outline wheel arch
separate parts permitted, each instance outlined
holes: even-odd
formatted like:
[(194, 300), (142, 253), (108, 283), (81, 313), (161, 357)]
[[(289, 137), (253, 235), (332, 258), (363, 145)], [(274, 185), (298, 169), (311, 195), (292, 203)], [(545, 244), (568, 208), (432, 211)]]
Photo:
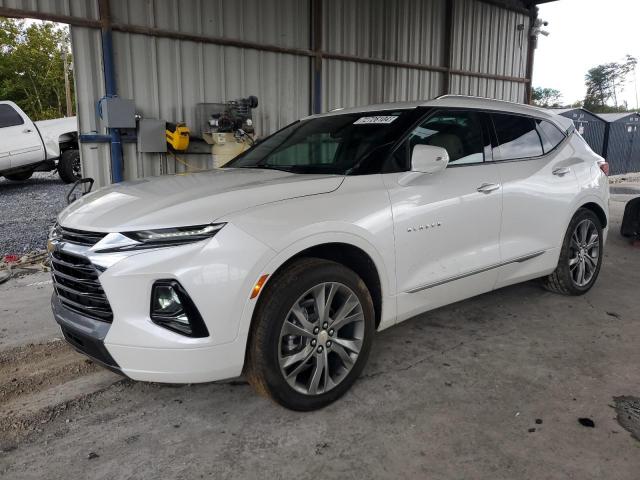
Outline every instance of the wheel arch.
[(380, 275), (380, 270), (371, 255), (362, 248), (351, 243), (343, 241), (326, 241), (301, 248), (296, 249), (294, 253), (288, 255), (284, 260), (280, 260), (273, 272), (269, 276), (251, 310), (246, 333), (245, 356), (243, 372), (247, 365), (247, 360), (257, 319), (256, 314), (259, 304), (265, 297), (262, 293), (267, 290), (273, 279), (295, 261), (304, 258), (319, 258), (336, 262), (341, 264), (352, 270), (361, 277), (370, 292), (374, 306), (375, 318), (375, 326), (377, 330), (382, 320), (383, 279)]
[(292, 256), (279, 266), (269, 277), (274, 278), (292, 263), (301, 258), (318, 258), (335, 262), (341, 264), (355, 272), (364, 282), (371, 295), (374, 306), (375, 314), (375, 323), (376, 329), (379, 325), (382, 317), (382, 286), (380, 274), (374, 261), (368, 253), (361, 248), (350, 243), (336, 242), (327, 242), (308, 247), (300, 251)]
[(592, 211), (596, 215), (600, 221), (603, 229), (608, 226), (608, 220), (607, 215), (604, 210), (600, 205), (596, 203), (591, 201), (584, 204), (580, 206), (578, 210), (582, 208)]
[(77, 132), (73, 132), (62, 133), (58, 138), (58, 146), (60, 156), (65, 151), (71, 149), (78, 149), (79, 151), (79, 146)]
[(395, 303), (391, 301), (384, 301), (393, 287), (388, 282), (386, 267), (381, 256), (373, 246), (361, 237), (345, 233), (325, 232), (324, 234), (303, 238), (283, 249), (256, 272), (254, 283), (262, 274), (268, 274), (268, 278), (260, 293), (256, 299), (247, 300), (242, 317), (239, 334), (247, 339), (247, 346), (250, 344), (257, 308), (273, 279), (296, 259), (307, 257), (322, 258), (340, 263), (355, 271), (364, 281), (372, 296), (375, 312), (376, 328), (390, 326), (395, 318)]

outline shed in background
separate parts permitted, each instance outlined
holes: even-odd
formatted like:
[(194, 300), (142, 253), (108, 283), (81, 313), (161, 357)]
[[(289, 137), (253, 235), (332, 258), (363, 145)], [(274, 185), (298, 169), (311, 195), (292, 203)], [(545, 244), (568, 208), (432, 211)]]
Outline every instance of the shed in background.
[(552, 109), (551, 112), (558, 114), (571, 119), (574, 123), (577, 130), (583, 137), (594, 152), (603, 157), (605, 136), (607, 123), (603, 118), (583, 108), (570, 108), (566, 109)]
[(614, 175), (635, 172), (640, 172), (640, 113), (634, 112), (599, 114), (607, 122), (607, 126), (604, 143), (604, 155), (610, 166), (610, 174)]

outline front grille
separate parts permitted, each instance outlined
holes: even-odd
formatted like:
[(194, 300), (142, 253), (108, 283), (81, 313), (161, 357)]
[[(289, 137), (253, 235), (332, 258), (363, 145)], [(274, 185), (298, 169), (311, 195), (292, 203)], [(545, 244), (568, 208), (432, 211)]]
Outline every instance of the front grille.
[(50, 255), (54, 287), (59, 299), (64, 306), (85, 316), (111, 323), (113, 316), (111, 307), (98, 279), (99, 273), (91, 262), (86, 258), (59, 251), (53, 251)]
[(62, 237), (61, 240), (70, 243), (88, 246), (92, 246), (99, 242), (103, 238), (108, 234), (100, 232), (91, 232), (59, 227), (59, 231)]

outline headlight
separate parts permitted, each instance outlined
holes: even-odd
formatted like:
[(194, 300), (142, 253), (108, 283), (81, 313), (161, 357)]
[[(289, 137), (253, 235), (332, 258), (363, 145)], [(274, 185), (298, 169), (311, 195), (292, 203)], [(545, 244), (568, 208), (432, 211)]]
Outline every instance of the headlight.
[(122, 232), (123, 236), (140, 243), (130, 246), (129, 249), (152, 248), (191, 243), (207, 239), (212, 237), (220, 230), (224, 227), (225, 223), (213, 224), (152, 230), (148, 230), (129, 232)]

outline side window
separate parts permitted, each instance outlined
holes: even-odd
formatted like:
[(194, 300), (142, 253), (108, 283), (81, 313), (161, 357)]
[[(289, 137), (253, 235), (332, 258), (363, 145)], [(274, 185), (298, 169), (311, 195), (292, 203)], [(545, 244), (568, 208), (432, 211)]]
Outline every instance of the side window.
[(542, 144), (536, 126), (536, 122), (531, 118), (505, 114), (491, 114), (499, 144), (493, 151), (493, 160), (502, 160), (521, 159), (542, 156), (543, 154)]
[(13, 126), (22, 125), (24, 122), (21, 116), (11, 106), (3, 103), (0, 107), (0, 128), (3, 128)]
[(400, 165), (404, 164), (409, 166), (412, 150), (417, 144), (436, 146), (446, 149), (449, 155), (449, 165), (456, 165), (480, 163), (484, 162), (484, 148), (482, 122), (479, 114), (474, 112), (454, 111), (440, 111), (434, 114), (413, 130), (394, 154), (394, 162)]
[(543, 146), (543, 149), (545, 154), (549, 152), (559, 145), (563, 141), (565, 137), (563, 133), (554, 125), (550, 122), (542, 120), (537, 120), (537, 128), (541, 138)]

